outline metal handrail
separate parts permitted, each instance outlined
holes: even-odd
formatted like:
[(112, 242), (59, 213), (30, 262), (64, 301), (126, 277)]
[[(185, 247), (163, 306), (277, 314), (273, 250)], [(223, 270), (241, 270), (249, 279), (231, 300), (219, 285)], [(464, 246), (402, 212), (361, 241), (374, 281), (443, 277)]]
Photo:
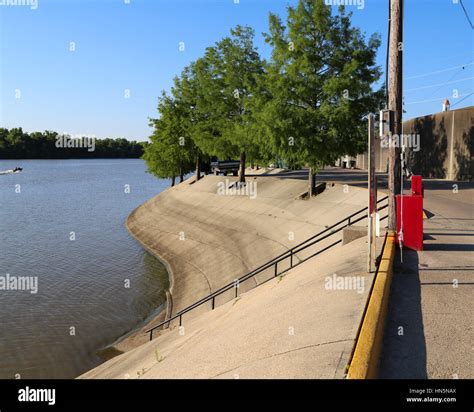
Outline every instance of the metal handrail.
[[(291, 248), (267, 262), (230, 283), (202, 298), (183, 309), (168, 319), (145, 331), (145, 333), (150, 333), (150, 341), (153, 337), (153, 331), (179, 318), (179, 325), (182, 326), (182, 318), (184, 314), (198, 307), (207, 302), (211, 301), (213, 310), (215, 307), (215, 301), (216, 297), (226, 292), (235, 288), (235, 297), (238, 297), (238, 288), (240, 284), (262, 272), (274, 266), (274, 276), (258, 284), (258, 286), (280, 275), (304, 262), (338, 244), (343, 240), (339, 240), (329, 245), (310, 256), (293, 264), (293, 256), (315, 244), (341, 231), (343, 229), (368, 217), (364, 216), (353, 219), (354, 217), (367, 210), (367, 207), (361, 209), (328, 227), (297, 245)], [(281, 272), (278, 272), (278, 263), (290, 258), (290, 266)], [(378, 204), (388, 199), (387, 196), (377, 201)], [(379, 211), (389, 207), (385, 205), (378, 209)], [(346, 224), (338, 228), (336, 228), (344, 223)], [(323, 237), (319, 238), (322, 234)]]

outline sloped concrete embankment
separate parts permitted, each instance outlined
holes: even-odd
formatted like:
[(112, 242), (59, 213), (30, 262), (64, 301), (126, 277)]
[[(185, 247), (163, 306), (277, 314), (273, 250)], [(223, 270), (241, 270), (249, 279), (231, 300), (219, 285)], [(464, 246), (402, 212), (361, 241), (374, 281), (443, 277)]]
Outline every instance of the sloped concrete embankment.
[[(101, 365), (81, 376), (81, 378), (288, 378), (322, 378), (331, 379), (344, 377), (373, 281), (374, 275), (366, 273), (366, 239), (360, 238), (344, 246), (338, 245), (324, 253), (293, 268), (283, 276), (275, 278), (261, 286), (253, 289), (218, 307), (190, 318), (183, 318), (183, 328), (173, 325), (154, 339)], [(378, 250), (382, 247), (379, 241)]]
[[(256, 177), (247, 179), (256, 189), (256, 196), (228, 195), (221, 193), (222, 185), (232, 183), (236, 179), (217, 176), (208, 176), (192, 185), (187, 181), (156, 196), (134, 210), (127, 220), (127, 226), (130, 232), (145, 248), (158, 257), (167, 265), (171, 278), (169, 314), (174, 314), (188, 305), (263, 264), (337, 221), (366, 206), (367, 196), (365, 189), (335, 185), (328, 186), (325, 192), (310, 200), (301, 200), (300, 195), (306, 191), (306, 181), (268, 177)], [(144, 329), (115, 346), (120, 350), (126, 350), (146, 341)], [(245, 292), (274, 273), (271, 267), (264, 273), (240, 286), (239, 293)], [(216, 307), (233, 298), (234, 292), (230, 291), (216, 300)], [(210, 309), (210, 303), (185, 316), (190, 317)], [(302, 255), (295, 257), (295, 261), (313, 253), (314, 249), (305, 251)], [(159, 317), (147, 325), (148, 328), (164, 318)], [(317, 247), (333, 242), (334, 238), (320, 243)]]

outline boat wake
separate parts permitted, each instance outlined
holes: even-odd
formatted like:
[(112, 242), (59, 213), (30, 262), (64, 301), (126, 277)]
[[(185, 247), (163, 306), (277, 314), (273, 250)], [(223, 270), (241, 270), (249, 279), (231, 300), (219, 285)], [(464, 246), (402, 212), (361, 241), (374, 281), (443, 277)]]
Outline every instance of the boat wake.
[(18, 167), (14, 169), (4, 170), (6, 171), (0, 171), (0, 175), (11, 174), (19, 173), (24, 169)]

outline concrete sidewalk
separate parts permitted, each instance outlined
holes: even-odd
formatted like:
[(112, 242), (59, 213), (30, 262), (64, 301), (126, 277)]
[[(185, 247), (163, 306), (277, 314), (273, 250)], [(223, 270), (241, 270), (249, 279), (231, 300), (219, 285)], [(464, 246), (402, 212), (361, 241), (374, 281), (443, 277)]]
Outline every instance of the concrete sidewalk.
[(425, 240), (423, 252), (403, 251), (403, 263), (400, 263), (400, 253), (398, 253), (396, 270), (394, 275), (381, 364), (380, 378), (474, 378), (473, 330), (474, 296), (474, 184), (458, 183), (458, 192), (455, 191), (454, 182), (426, 182), (424, 207), (434, 215), (424, 223)]

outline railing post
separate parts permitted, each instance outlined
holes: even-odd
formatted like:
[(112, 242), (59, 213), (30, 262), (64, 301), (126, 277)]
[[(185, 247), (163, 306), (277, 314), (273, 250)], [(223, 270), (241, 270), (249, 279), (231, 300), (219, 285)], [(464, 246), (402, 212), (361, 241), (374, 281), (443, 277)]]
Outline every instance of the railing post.
[(239, 283), (235, 282), (235, 298), (239, 297), (238, 296), (238, 284)]
[(352, 225), (351, 224), (351, 217), (349, 217), (348, 220), (348, 226)]
[(182, 315), (180, 315), (179, 320), (179, 325), (181, 328), (182, 324)]
[(215, 297), (213, 297), (212, 300), (212, 310), (214, 310), (215, 306)]
[(150, 342), (152, 340), (153, 334), (153, 329), (151, 329), (150, 332)]
[(293, 266), (293, 249), (291, 249), (290, 252), (290, 268), (294, 267)]
[(277, 266), (278, 262), (275, 262), (275, 273), (274, 275), (276, 278), (277, 274)]

